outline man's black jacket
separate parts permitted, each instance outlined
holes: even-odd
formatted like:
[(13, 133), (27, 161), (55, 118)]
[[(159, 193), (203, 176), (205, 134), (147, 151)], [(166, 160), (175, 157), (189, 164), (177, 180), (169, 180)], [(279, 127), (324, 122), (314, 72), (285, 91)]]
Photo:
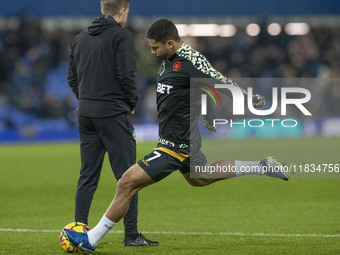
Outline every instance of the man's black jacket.
[(137, 102), (137, 98), (135, 82), (136, 64), (135, 60), (133, 38), (130, 32), (114, 20), (113, 17), (101, 15), (84, 31), (74, 38), (70, 45), (71, 49), (68, 76), (68, 82), (72, 90), (76, 95), (79, 100), (78, 110), (78, 114), (84, 116), (102, 118), (116, 115), (120, 113), (133, 110)]

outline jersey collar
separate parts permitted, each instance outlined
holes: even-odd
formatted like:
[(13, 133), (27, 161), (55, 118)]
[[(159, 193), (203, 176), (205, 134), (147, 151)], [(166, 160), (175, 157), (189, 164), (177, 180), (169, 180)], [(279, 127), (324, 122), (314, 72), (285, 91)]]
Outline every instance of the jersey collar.
[(182, 45), (176, 52), (179, 56), (180, 54), (185, 52), (189, 50), (191, 47), (186, 43), (184, 41)]
[(174, 58), (182, 53), (184, 53), (184, 52), (189, 50), (191, 48), (187, 43), (183, 42), (182, 46), (169, 58), (163, 61), (167, 62), (171, 62)]

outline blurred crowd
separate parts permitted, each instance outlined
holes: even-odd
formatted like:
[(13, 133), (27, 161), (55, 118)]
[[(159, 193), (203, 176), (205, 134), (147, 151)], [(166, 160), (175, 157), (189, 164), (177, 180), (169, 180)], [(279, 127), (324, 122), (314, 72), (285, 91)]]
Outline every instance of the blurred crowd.
[[(70, 40), (81, 31), (72, 31), (61, 29), (46, 32), (42, 27), (42, 20), (32, 15), (28, 12), (24, 12), (20, 17), (18, 26), (14, 29), (4, 21), (0, 27), (0, 119), (7, 128), (22, 123), (13, 116), (21, 116), (21, 120), (31, 121), (35, 119), (64, 119), (73, 126), (75, 122), (75, 109), (77, 104), (76, 99), (67, 85), (68, 47)], [(289, 36), (283, 32), (277, 36), (270, 36), (263, 28), (258, 36), (252, 37), (241, 30), (234, 36), (229, 38), (213, 37), (182, 38), (194, 48), (203, 53), (216, 69), (231, 78), (245, 77), (250, 78), (340, 78), (340, 27), (328, 27), (312, 28), (309, 34), (302, 36)], [(151, 55), (145, 36), (145, 31), (138, 31), (130, 24), (129, 29), (134, 33), (138, 71), (136, 82), (140, 98), (135, 117), (135, 123), (152, 123), (157, 121), (155, 98), (156, 93), (155, 89), (156, 75), (159, 65), (159, 60)], [(340, 115), (340, 85), (335, 82), (318, 87), (318, 98), (317, 117)]]

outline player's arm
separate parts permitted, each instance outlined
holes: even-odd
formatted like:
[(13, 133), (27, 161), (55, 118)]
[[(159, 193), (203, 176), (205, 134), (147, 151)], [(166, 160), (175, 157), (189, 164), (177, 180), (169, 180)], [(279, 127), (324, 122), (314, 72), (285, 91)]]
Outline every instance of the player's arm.
[[(224, 83), (225, 84), (230, 84), (237, 87), (241, 90), (243, 94), (247, 96), (247, 91), (240, 86), (229, 78), (225, 76), (221, 73), (217, 71), (203, 55), (197, 52), (196, 59), (197, 57), (196, 64), (197, 65), (193, 65), (191, 77), (200, 78), (209, 78), (210, 83), (209, 85), (213, 87), (215, 83), (216, 84)], [(263, 107), (265, 104), (265, 99), (264, 97), (257, 94), (253, 95), (253, 106), (257, 108), (259, 107)], [(230, 97), (232, 97), (231, 91), (227, 90), (219, 90), (224, 94), (225, 94)], [(247, 104), (247, 101), (244, 103)]]
[[(265, 104), (265, 97), (258, 94), (256, 94), (252, 96), (253, 107), (254, 106), (256, 108), (260, 108), (264, 106)], [(240, 86), (235, 82), (230, 79), (231, 78), (225, 77), (226, 80), (227, 78), (227, 83), (230, 84), (231, 84), (239, 88), (240, 88), (244, 95), (248, 95), (247, 91)], [(248, 104), (248, 100), (245, 100), (245, 104), (247, 105)], [(228, 90), (227, 90), (228, 92), (230, 91)], [(224, 94), (226, 94), (225, 91)], [(221, 90), (224, 91), (226, 90)]]
[(77, 99), (79, 99), (78, 85), (78, 78), (77, 71), (73, 54), (72, 53), (72, 44), (71, 47), (71, 52), (69, 58), (68, 78), (68, 83), (74, 94), (76, 95)]
[[(199, 53), (199, 60), (199, 64), (193, 65), (191, 72), (191, 77), (200, 78), (206, 78), (210, 86), (214, 87), (214, 84), (218, 84), (222, 83), (227, 84), (231, 84), (237, 87), (241, 90), (244, 95), (247, 95), (247, 91), (240, 86), (229, 78), (223, 75), (212, 67), (210, 63), (204, 56)], [(214, 116), (211, 115), (212, 111), (209, 111), (211, 114), (202, 116), (202, 120), (204, 125), (208, 130), (212, 132), (216, 132), (213, 122)], [(265, 98), (257, 94), (253, 95), (253, 106), (257, 108), (265, 106)], [(232, 93), (228, 90), (219, 90), (224, 94), (232, 98)], [(208, 103), (207, 108), (211, 107)], [(247, 104), (247, 99), (245, 103)]]
[(128, 30), (124, 29), (120, 35), (121, 37), (117, 45), (116, 52), (117, 76), (121, 87), (124, 94), (125, 99), (130, 106), (132, 113), (135, 108), (138, 99), (135, 82), (136, 68), (136, 62), (134, 52), (135, 52), (134, 47), (133, 39), (132, 35)]

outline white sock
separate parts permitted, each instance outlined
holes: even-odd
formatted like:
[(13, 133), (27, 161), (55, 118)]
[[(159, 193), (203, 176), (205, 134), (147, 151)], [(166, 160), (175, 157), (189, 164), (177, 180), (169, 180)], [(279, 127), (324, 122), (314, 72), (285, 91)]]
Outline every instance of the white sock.
[(108, 219), (104, 214), (102, 218), (99, 222), (95, 227), (88, 232), (87, 231), (88, 235), (89, 242), (92, 246), (96, 247), (100, 240), (117, 224)]
[(264, 173), (264, 172), (260, 163), (260, 161), (235, 161), (236, 174), (237, 178), (239, 176), (252, 174), (259, 175), (263, 175)]

